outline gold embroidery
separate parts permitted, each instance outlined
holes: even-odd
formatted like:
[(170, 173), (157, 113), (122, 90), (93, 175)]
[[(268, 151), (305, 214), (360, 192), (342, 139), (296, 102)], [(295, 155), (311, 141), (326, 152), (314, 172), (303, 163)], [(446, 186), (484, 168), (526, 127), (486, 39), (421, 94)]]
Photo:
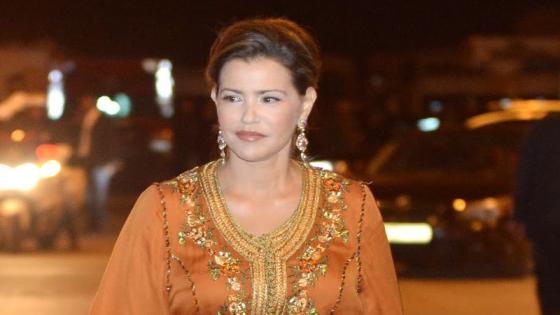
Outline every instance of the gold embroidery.
[(229, 251), (223, 250), (218, 251), (214, 248), (219, 244), (213, 238), (213, 232), (207, 225), (208, 220), (201, 209), (199, 200), (200, 194), (199, 183), (199, 177), (197, 169), (181, 174), (172, 185), (181, 196), (181, 203), (185, 209), (185, 222), (178, 234), (178, 243), (183, 246), (189, 238), (198, 246), (207, 251), (211, 258), (208, 263), (208, 267), (213, 279), (217, 280), (222, 276), (226, 277), (227, 288), (230, 293), (225, 304), (221, 308), (218, 314), (224, 314), (245, 315), (247, 310), (247, 305), (245, 301), (246, 294), (242, 288), (245, 277), (241, 272), (239, 265), (241, 260), (233, 257)]
[(198, 299), (196, 293), (196, 288), (194, 283), (191, 277), (191, 274), (183, 263), (181, 259), (178, 257), (174, 255), (172, 255), (172, 259), (176, 261), (180, 266), (185, 274), (187, 279), (191, 286), (191, 292), (194, 302), (195, 306), (196, 314), (200, 314), (200, 309)]
[(342, 296), (344, 288), (346, 277), (347, 268), (348, 268), (350, 262), (355, 259), (356, 253), (353, 254), (355, 255), (353, 255), (346, 260), (344, 264), (341, 277), (341, 281), (340, 285), (338, 289), (338, 293), (337, 298), (333, 307), (330, 312), (331, 315), (335, 313), (342, 299)]
[(366, 190), (366, 184), (362, 182), (360, 185), (361, 189), (362, 199), (359, 221), (358, 219), (358, 230), (356, 234), (356, 238), (357, 246), (356, 250), (353, 255), (346, 260), (344, 265), (342, 274), (341, 279), (341, 283), (338, 290), (338, 295), (334, 305), (330, 313), (331, 315), (335, 313), (341, 301), (345, 283), (347, 269), (350, 262), (355, 259), (357, 263), (356, 291), (359, 295), (362, 291), (362, 286), (363, 278), (362, 274), (361, 251), (361, 241), (362, 229), (365, 212)]
[[(208, 266), (214, 280), (224, 276), (229, 294), (226, 302), (217, 314), (247, 314), (250, 309), (250, 314), (318, 314), (313, 301), (308, 294), (308, 288), (315, 285), (318, 278), (326, 274), (328, 266), (327, 258), (324, 254), (331, 243), (337, 239), (347, 243), (349, 236), (342, 214), (347, 208), (342, 197), (349, 183), (335, 173), (315, 170), (302, 164), (303, 184), (303, 191), (299, 206), (290, 219), (274, 231), (260, 236), (256, 236), (246, 232), (231, 218), (219, 186), (217, 176), (217, 168), (219, 164), (215, 161), (207, 164), (200, 169), (181, 174), (171, 185), (181, 196), (181, 202), (185, 211), (185, 221), (178, 235), (181, 246), (189, 239), (210, 255)], [(227, 244), (249, 263), (250, 268), (247, 272), (240, 270), (240, 260), (229, 251), (216, 249), (218, 242), (214, 239), (210, 222), (223, 236)], [(302, 253), (297, 258), (297, 264), (291, 268), (293, 294), (288, 297), (288, 277), (286, 261), (301, 249)], [(251, 308), (247, 303), (247, 295), (243, 289), (248, 276), (252, 278), (252, 295)], [(315, 222), (321, 193), (323, 198), (315, 233), (307, 240)], [(208, 213), (203, 212), (200, 205), (203, 196), (208, 204)], [(347, 262), (344, 267), (341, 287), (344, 284)], [(343, 290), (339, 288), (339, 294), (334, 309), (335, 311)], [(349, 260), (357, 258), (355, 253)]]
[(314, 286), (319, 276), (325, 276), (328, 267), (327, 260), (327, 256), (322, 256), (333, 240), (339, 238), (346, 243), (349, 237), (349, 233), (346, 229), (342, 213), (347, 207), (344, 202), (343, 197), (343, 193), (347, 191), (348, 181), (344, 179), (335, 173), (323, 171), (321, 175), (324, 197), (326, 201), (322, 208), (322, 219), (318, 226), (316, 234), (305, 247), (302, 255), (298, 256), (298, 264), (292, 267), (292, 274), (296, 280), (293, 285), (294, 293), (288, 300), (288, 313), (296, 315), (316, 315), (318, 312), (313, 301), (308, 295), (307, 291), (308, 287)]
[(362, 292), (362, 285), (363, 279), (362, 272), (361, 249), (361, 243), (362, 229), (365, 212), (366, 190), (366, 184), (362, 182), (360, 186), (361, 186), (362, 198), (359, 222), (358, 223), (358, 231), (356, 236), (357, 242), (356, 256), (357, 264), (357, 269), (358, 273), (356, 281), (356, 291), (358, 294)]
[[(193, 298), (195, 306), (196, 314), (200, 314), (200, 309), (198, 299), (196, 293), (196, 288), (190, 273), (181, 260), (181, 259), (172, 253), (170, 244), (169, 231), (168, 218), (167, 203), (166, 205), (164, 194), (160, 184), (156, 183), (155, 185), (157, 189), (158, 193), (160, 197), (160, 202), (162, 205), (162, 215), (163, 219), (164, 237), (167, 257), (166, 282), (166, 286), (165, 288), (168, 295), (171, 290), (170, 278), (171, 270), (171, 260), (178, 262), (191, 286), (191, 291)], [(164, 183), (167, 185), (171, 185), (175, 190), (177, 187), (173, 181), (169, 181)]]
[(167, 210), (167, 206), (165, 200), (163, 191), (160, 184), (156, 183), (155, 185), (159, 195), (160, 199), (160, 203), (162, 206), (162, 210), (163, 228), (164, 238), (166, 253), (166, 266), (167, 266), (165, 278), (166, 282), (165, 283), (165, 289), (168, 294), (171, 290), (170, 278), (171, 270), (171, 263), (172, 255), (170, 243)]
[(303, 191), (299, 206), (292, 217), (277, 229), (270, 233), (258, 237), (247, 232), (234, 222), (229, 213), (223, 196), (218, 185), (217, 172), (218, 163), (212, 162), (203, 167), (201, 174), (202, 187), (207, 201), (210, 214), (215, 226), (222, 234), (227, 243), (238, 253), (249, 262), (253, 289), (251, 307), (251, 314), (285, 314), (288, 291), (288, 275), (286, 269), (286, 262), (304, 243), (312, 229), (319, 200), (319, 179), (318, 172), (301, 164), (303, 176)]

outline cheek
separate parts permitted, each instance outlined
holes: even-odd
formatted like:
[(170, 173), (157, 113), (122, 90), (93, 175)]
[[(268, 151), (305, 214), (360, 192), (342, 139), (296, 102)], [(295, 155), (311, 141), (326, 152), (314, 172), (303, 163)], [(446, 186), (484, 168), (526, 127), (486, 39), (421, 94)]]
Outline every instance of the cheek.
[(218, 106), (216, 111), (219, 127), (220, 125), (223, 129), (227, 129), (230, 125), (231, 127), (232, 123), (236, 121), (236, 113), (230, 108)]
[(283, 112), (272, 116), (270, 118), (271, 123), (275, 126), (275, 128), (283, 133), (287, 133), (291, 135), (295, 129), (297, 124), (298, 116), (295, 110)]

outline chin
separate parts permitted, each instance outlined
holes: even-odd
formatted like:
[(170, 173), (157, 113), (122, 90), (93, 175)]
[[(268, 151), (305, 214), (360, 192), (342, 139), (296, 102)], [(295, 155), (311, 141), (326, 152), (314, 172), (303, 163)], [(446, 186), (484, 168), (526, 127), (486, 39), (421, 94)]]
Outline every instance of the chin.
[(236, 150), (235, 148), (230, 148), (230, 155), (233, 155), (242, 160), (248, 162), (260, 162), (268, 160), (273, 159), (279, 156), (284, 152), (280, 149), (276, 150), (271, 149), (267, 149), (262, 146), (260, 147), (256, 147), (249, 150), (248, 148), (244, 148), (240, 150)]
[(270, 154), (253, 152), (236, 152), (230, 151), (231, 154), (236, 156), (239, 159), (248, 162), (260, 162), (269, 159), (274, 156), (274, 154)]

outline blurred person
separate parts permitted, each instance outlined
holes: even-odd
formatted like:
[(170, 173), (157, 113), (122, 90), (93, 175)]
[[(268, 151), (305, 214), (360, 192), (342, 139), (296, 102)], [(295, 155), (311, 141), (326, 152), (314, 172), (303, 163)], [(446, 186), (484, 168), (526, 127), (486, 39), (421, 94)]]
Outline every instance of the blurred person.
[[(381, 216), (373, 196), (366, 184), (344, 178), (338, 174), (311, 167), (306, 157), (305, 125), (316, 99), (320, 59), (318, 48), (313, 38), (297, 24), (285, 19), (251, 19), (237, 22), (221, 31), (212, 47), (206, 72), (219, 123), (218, 142), (219, 159), (185, 172), (172, 180), (152, 185), (140, 195), (120, 234), (91, 309), (91, 314), (324, 314), (336, 310), (342, 314), (402, 314), (396, 276)], [(297, 151), (299, 158), (291, 158)]]
[(528, 138), (522, 153), (518, 173), (515, 201), (515, 218), (524, 224), (527, 235), (532, 242), (537, 280), (537, 291), (540, 303), (542, 315), (560, 315), (560, 309), (560, 118), (559, 114), (550, 114), (548, 117), (536, 123)]
[(119, 157), (119, 146), (109, 118), (105, 117), (103, 113), (97, 109), (94, 97), (89, 95), (80, 98), (80, 113), (81, 119), (79, 135), (79, 139), (77, 147), (77, 157), (86, 168), (88, 175), (88, 194), (86, 200), (86, 207), (90, 214), (90, 230), (94, 232), (99, 232), (103, 230), (107, 220), (107, 201), (110, 187), (111, 179), (120, 168), (122, 163)]
[(175, 114), (173, 118), (172, 124), (174, 132), (174, 142), (173, 146), (176, 160), (176, 165), (177, 169), (182, 170), (189, 169), (197, 165), (202, 161), (201, 156), (201, 133), (203, 133), (202, 121), (197, 113), (197, 106), (193, 100), (186, 100), (177, 104)]

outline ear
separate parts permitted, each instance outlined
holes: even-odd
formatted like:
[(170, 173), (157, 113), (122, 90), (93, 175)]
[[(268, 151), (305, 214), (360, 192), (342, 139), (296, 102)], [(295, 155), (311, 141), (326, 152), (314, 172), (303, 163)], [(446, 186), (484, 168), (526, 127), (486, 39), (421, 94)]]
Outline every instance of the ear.
[(215, 104), (217, 104), (217, 88), (215, 84), (211, 91), (210, 96), (214, 103)]
[(317, 93), (316, 89), (312, 87), (308, 87), (304, 96), (303, 95), (302, 110), (298, 121), (307, 121), (307, 119), (310, 113), (317, 98)]

